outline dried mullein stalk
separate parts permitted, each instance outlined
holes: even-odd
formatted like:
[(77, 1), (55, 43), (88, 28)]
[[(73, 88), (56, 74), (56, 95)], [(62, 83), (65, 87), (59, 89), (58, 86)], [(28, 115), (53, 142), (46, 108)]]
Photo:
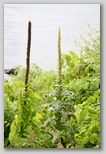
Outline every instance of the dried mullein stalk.
[[(26, 63), (26, 68), (25, 81), (25, 86), (24, 95), (26, 95), (28, 86), (28, 80), (30, 65), (30, 55), (31, 41), (31, 23), (29, 20), (28, 27), (28, 36), (27, 49)], [(26, 100), (25, 99), (24, 104), (26, 104)]]

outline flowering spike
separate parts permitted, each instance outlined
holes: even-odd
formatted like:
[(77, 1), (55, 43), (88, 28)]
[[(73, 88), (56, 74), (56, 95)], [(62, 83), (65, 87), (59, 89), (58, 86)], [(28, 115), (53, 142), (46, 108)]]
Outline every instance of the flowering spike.
[(62, 70), (61, 61), (61, 29), (59, 27), (58, 32), (58, 71), (59, 83), (61, 83), (61, 68)]

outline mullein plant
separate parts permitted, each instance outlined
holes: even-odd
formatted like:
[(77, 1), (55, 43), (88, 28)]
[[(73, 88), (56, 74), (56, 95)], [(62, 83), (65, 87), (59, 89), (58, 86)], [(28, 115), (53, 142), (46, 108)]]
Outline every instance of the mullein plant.
[[(61, 54), (61, 30), (59, 27), (58, 32), (58, 78), (57, 83), (58, 84), (54, 85), (55, 89), (54, 91), (55, 91), (53, 96), (54, 98), (52, 103), (48, 103), (43, 106), (42, 109), (48, 109), (49, 112), (52, 112), (51, 116), (48, 118), (42, 126), (42, 127), (46, 129), (46, 127), (50, 126), (52, 136), (53, 136), (52, 140), (52, 144), (55, 145), (56, 148), (67, 148), (72, 146), (75, 147), (76, 143), (75, 139), (74, 138), (75, 134), (73, 128), (69, 125), (70, 118), (76, 118), (74, 112), (75, 112), (74, 105), (69, 102), (65, 101), (63, 101), (64, 89), (63, 91), (64, 87), (62, 85), (62, 71)], [(51, 96), (49, 93), (48, 97)], [(49, 102), (49, 99), (48, 100)]]
[(28, 130), (30, 127), (30, 131), (35, 131), (37, 135), (40, 133), (39, 129), (37, 125), (36, 123), (35, 125), (33, 118), (36, 114), (36, 108), (34, 108), (34, 105), (32, 100), (31, 99), (31, 95), (33, 95), (32, 91), (31, 90), (29, 82), (28, 84), (28, 79), (30, 68), (30, 54), (31, 38), (31, 23), (29, 20), (28, 25), (28, 38), (27, 47), (26, 64), (26, 68), (25, 81), (25, 85), (24, 89), (20, 92), (20, 96), (18, 102), (18, 107), (17, 112), (15, 116), (15, 118), (10, 127), (9, 139), (10, 143), (11, 146), (15, 147), (17, 143), (17, 138), (18, 140), (25, 139), (26, 139), (26, 136), (28, 136)]
[[(17, 112), (15, 116), (15, 118), (13, 122), (10, 127), (9, 139), (10, 143), (10, 144), (15, 143), (16, 138), (17, 136), (19, 137), (23, 137), (24, 131), (24, 130), (28, 124), (28, 117), (29, 115), (27, 107), (28, 104), (26, 102), (27, 98), (28, 82), (29, 69), (30, 65), (30, 54), (31, 38), (31, 23), (29, 20), (28, 25), (28, 36), (27, 47), (26, 62), (26, 67), (25, 82), (24, 92), (22, 92), (23, 90), (20, 92), (20, 97), (18, 101), (18, 107)], [(27, 124), (26, 122), (27, 120)]]

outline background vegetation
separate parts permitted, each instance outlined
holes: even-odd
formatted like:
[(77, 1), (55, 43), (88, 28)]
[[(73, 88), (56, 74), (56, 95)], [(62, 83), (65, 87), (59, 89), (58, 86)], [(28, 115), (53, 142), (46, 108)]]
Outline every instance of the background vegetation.
[[(80, 57), (73, 51), (69, 51), (69, 54), (62, 54), (61, 60), (62, 64), (61, 83), (59, 81), (59, 75), (57, 71), (44, 71), (35, 64), (31, 64), (29, 78), (27, 94), (23, 96), (24, 92), (25, 67), (19, 66), (17, 76), (11, 75), (8, 82), (6, 79), (4, 82), (4, 147), (7, 148), (100, 148), (100, 32), (99, 27), (93, 28), (89, 27), (89, 31), (87, 34), (83, 34), (80, 39), (76, 39), (76, 44), (80, 52)], [(26, 101), (26, 105), (22, 104)]]

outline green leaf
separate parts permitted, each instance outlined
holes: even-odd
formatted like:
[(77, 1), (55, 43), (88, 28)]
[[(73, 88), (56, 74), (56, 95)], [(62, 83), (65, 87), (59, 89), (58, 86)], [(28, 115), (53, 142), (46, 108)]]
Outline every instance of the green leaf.
[(87, 100), (88, 104), (94, 104), (96, 99), (94, 96), (90, 96)]
[(34, 94), (35, 98), (37, 98), (39, 101), (41, 98), (41, 96), (35, 92)]
[(35, 132), (38, 138), (39, 136), (40, 138), (40, 127), (39, 129), (38, 125), (34, 120), (32, 123), (32, 128)]
[(61, 143), (60, 141), (57, 145), (57, 148), (64, 148), (62, 144)]
[(58, 130), (57, 129), (54, 133), (52, 141), (53, 145), (54, 144), (60, 143), (59, 142), (61, 138), (61, 132)]
[(15, 136), (16, 132), (16, 128), (15, 121), (13, 121), (10, 127), (9, 139), (10, 143)]
[(43, 119), (43, 118), (41, 114), (37, 112), (36, 114), (37, 115), (33, 117), (33, 121), (34, 121), (40, 124), (41, 123), (41, 119)]
[(86, 108), (82, 110), (80, 114), (80, 118), (81, 120), (86, 118), (86, 117), (88, 113), (88, 109)]
[(88, 109), (91, 115), (92, 114), (96, 114), (96, 110), (94, 108), (90, 107), (88, 108), (90, 109)]
[(82, 110), (82, 106), (76, 106), (76, 114), (78, 114), (79, 115)]
[(36, 111), (34, 111), (36, 110), (32, 111), (32, 116), (33, 118), (36, 114)]
[(50, 125), (51, 123), (55, 118), (56, 117), (52, 117), (52, 118), (47, 119), (43, 125), (43, 127), (46, 127)]
[(96, 142), (97, 138), (97, 134), (94, 133), (90, 135), (92, 136), (89, 137), (90, 142), (93, 144)]
[(48, 109), (49, 113), (50, 112), (54, 111), (54, 109), (55, 108), (51, 107), (49, 108)]
[(43, 118), (41, 114), (37, 112), (36, 114), (36, 118), (39, 120)]

